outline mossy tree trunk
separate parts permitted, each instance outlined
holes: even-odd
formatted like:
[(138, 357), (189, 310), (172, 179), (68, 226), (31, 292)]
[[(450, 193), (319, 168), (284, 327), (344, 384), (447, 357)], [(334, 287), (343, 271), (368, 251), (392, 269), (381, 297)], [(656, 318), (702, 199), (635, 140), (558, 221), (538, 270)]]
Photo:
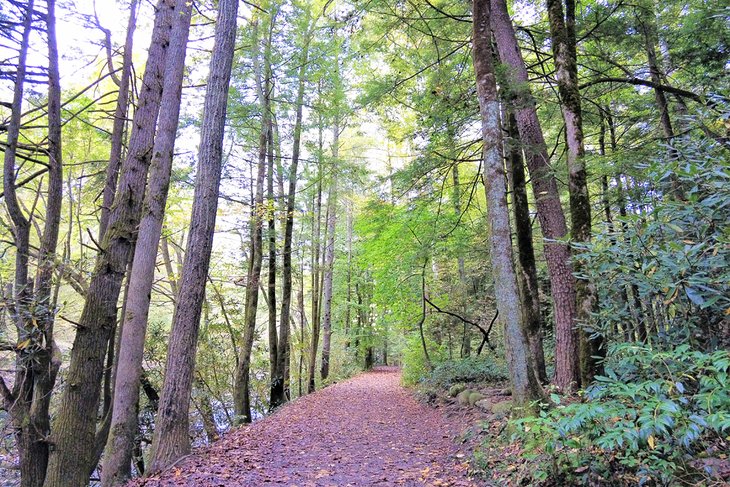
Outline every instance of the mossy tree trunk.
[(506, 355), (515, 406), (527, 409), (532, 402), (543, 398), (543, 393), (529, 348), (529, 344), (524, 322), (524, 314), (519, 296), (512, 253), (511, 233), (506, 195), (506, 179), (502, 149), (502, 141), (496, 80), (491, 42), (490, 17), (490, 0), (475, 0), (473, 4), (473, 57), (478, 99), (480, 108), (482, 135), (484, 146), (483, 164), (490, 231), (490, 250), (497, 308), (504, 326)]
[(578, 352), (575, 328), (575, 280), (570, 259), (570, 250), (566, 240), (568, 231), (553, 170), (537, 113), (536, 104), (528, 85), (528, 74), (508, 12), (505, 0), (491, 0), (492, 12), (490, 19), (500, 59), (509, 68), (504, 71), (509, 80), (508, 107), (514, 113), (525, 159), (528, 168), (539, 221), (544, 239), (543, 248), (550, 278), (554, 312), (556, 345), (555, 350), (556, 364), (555, 383), (564, 388), (578, 382)]
[(510, 112), (507, 116), (507, 131), (509, 138), (507, 145), (507, 152), (510, 174), (509, 180), (513, 199), (513, 212), (519, 265), (517, 271), (518, 285), (525, 315), (525, 323), (529, 341), (530, 350), (535, 362), (535, 366), (541, 383), (547, 383), (547, 378), (542, 333), (542, 321), (540, 311), (538, 277), (533, 244), (532, 223), (530, 218), (526, 187), (522, 149), (519, 144), (519, 135), (514, 115)]
[[(590, 242), (591, 236), (591, 210), (584, 157), (585, 153), (581, 103), (578, 82), (575, 23), (575, 0), (565, 0), (565, 9), (562, 0), (547, 0), (548, 19), (559, 95), (564, 122), (567, 146), (568, 182), (571, 216), (571, 237), (573, 242), (580, 243)], [(578, 374), (568, 374), (570, 367), (564, 366), (558, 361), (559, 370), (556, 366), (556, 381), (562, 388), (574, 388), (578, 386), (587, 386), (601, 369), (600, 355), (605, 354), (602, 335), (595, 335), (586, 328), (597, 305), (597, 294), (594, 284), (585, 279), (576, 279), (576, 319), (578, 327)], [(574, 261), (575, 273), (581, 273), (581, 261)], [(572, 376), (573, 383), (569, 382)]]
[(135, 434), (138, 428), (136, 406), (138, 401), (145, 339), (151, 296), (171, 174), (175, 141), (179, 119), (186, 50), (189, 35), (192, 7), (185, 1), (179, 1), (176, 6), (165, 70), (163, 91), (150, 171), (149, 183), (147, 187), (128, 286), (120, 337), (110, 431), (106, 444), (102, 473), (102, 483), (104, 487), (124, 484), (131, 476), (131, 465)]

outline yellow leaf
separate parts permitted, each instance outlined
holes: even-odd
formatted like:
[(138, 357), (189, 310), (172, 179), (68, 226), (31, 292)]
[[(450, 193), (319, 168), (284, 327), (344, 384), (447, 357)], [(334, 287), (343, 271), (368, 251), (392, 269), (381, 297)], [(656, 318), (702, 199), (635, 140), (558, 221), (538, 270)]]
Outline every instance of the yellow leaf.
[(17, 349), (21, 350), (24, 349), (30, 345), (32, 339), (28, 338), (27, 339), (19, 343), (18, 342)]
[(649, 436), (647, 441), (649, 446), (652, 450), (655, 449), (655, 444), (656, 446), (655, 439), (653, 436)]

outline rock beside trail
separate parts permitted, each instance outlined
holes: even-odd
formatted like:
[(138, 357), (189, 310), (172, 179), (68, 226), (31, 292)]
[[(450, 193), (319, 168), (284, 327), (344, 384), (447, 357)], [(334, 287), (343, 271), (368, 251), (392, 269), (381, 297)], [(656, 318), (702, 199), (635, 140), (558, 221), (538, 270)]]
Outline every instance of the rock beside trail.
[(448, 397), (455, 397), (460, 393), (466, 390), (467, 388), (465, 384), (454, 384), (449, 388), (448, 393)]
[(474, 406), (478, 401), (484, 399), (484, 395), (478, 392), (473, 392), (469, 395), (468, 402), (470, 406)]
[(513, 405), (513, 401), (500, 401), (502, 402), (497, 402), (491, 405), (491, 412), (498, 416), (505, 416), (509, 415), (512, 409)]
[(487, 413), (491, 413), (492, 402), (488, 398), (484, 398), (479, 400), (473, 405), (482, 411)]
[(472, 391), (467, 389), (459, 393), (456, 397), (458, 404), (463, 406), (469, 404), (469, 399), (470, 395), (475, 391)]

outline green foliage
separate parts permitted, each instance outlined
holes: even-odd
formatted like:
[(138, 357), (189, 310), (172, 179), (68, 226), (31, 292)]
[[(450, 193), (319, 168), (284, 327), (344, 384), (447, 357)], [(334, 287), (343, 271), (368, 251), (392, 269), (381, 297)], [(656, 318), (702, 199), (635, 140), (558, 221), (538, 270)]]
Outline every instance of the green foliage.
[[(607, 335), (611, 329), (634, 329), (641, 319), (650, 328), (652, 324), (659, 338), (674, 336), (699, 340), (698, 344), (710, 348), (722, 346), (723, 336), (718, 332), (730, 307), (730, 199), (730, 161), (727, 150), (707, 139), (698, 141), (679, 141), (666, 155), (638, 168), (650, 183), (641, 188), (644, 194), (631, 200), (627, 215), (598, 235), (581, 256), (587, 264), (588, 279), (599, 283), (600, 311), (597, 317)], [(634, 295), (636, 299), (627, 299), (627, 291)]]
[[(402, 381), (404, 385), (414, 386), (423, 382), (430, 374), (430, 367), (425, 358), (418, 333), (412, 333), (408, 338), (406, 342), (406, 346), (403, 352), (403, 364)], [(434, 343), (431, 343), (427, 340), (430, 356), (432, 360), (439, 358), (439, 354)]]
[(599, 483), (609, 485), (637, 484), (644, 485), (673, 485), (679, 477), (695, 476), (699, 478), (702, 474), (691, 461), (693, 457), (720, 447), (730, 430), (730, 354), (726, 351), (707, 353), (695, 350), (686, 345), (666, 350), (621, 343), (613, 349), (604, 376), (586, 390), (583, 402), (560, 404), (557, 396), (553, 397), (558, 404), (554, 409), (542, 412), (539, 417), (519, 419), (513, 422), (516, 437), (523, 441), (528, 455), (540, 463), (532, 480), (551, 479), (562, 484), (580, 484)]

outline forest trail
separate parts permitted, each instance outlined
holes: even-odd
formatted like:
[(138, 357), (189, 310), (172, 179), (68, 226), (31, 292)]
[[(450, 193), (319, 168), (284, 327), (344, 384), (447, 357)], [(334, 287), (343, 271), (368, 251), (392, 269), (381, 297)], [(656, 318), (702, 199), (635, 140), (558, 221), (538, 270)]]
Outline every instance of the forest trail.
[(447, 420), (441, 411), (419, 403), (400, 384), (400, 371), (394, 368), (378, 368), (294, 401), (271, 416), (230, 433), (207, 449), (195, 453), (159, 476), (133, 482), (134, 486), (260, 486), (279, 485), (303, 487), (356, 486), (398, 486), (463, 487), (478, 485), (467, 477), (466, 455), (460, 454), (453, 437), (461, 433), (460, 425)]

